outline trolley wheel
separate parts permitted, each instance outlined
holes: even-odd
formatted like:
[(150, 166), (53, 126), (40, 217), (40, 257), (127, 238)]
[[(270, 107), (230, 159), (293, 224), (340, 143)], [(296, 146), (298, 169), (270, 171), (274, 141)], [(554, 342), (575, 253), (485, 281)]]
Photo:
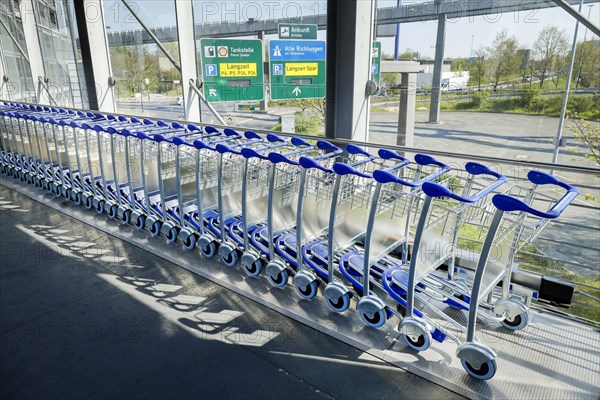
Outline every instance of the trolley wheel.
[(461, 364), (468, 374), (475, 378), (482, 380), (488, 380), (492, 378), (495, 374), (497, 370), (497, 365), (495, 359), (489, 359), (485, 362), (477, 369), (471, 365), (468, 361), (461, 359)]
[(214, 241), (209, 243), (205, 246), (200, 246), (201, 251), (204, 256), (208, 258), (213, 258), (216, 254), (217, 250), (217, 246), (215, 242)]
[(179, 234), (179, 230), (177, 227), (173, 227), (167, 232), (166, 237), (167, 241), (170, 243), (175, 243), (177, 240)]
[(515, 316), (512, 320), (506, 319), (504, 319), (501, 323), (505, 328), (516, 331), (519, 330), (523, 329), (528, 323), (528, 314), (527, 312), (523, 312)]
[(239, 258), (239, 254), (237, 250), (234, 250), (220, 257), (224, 265), (228, 267), (234, 267), (237, 263)]
[(124, 225), (125, 224), (129, 224), (131, 221), (132, 211), (130, 210), (124, 210), (121, 219)]
[(252, 263), (247, 265), (243, 265), (246, 272), (249, 276), (259, 276), (262, 271), (263, 266), (263, 262), (260, 258)]
[(104, 212), (104, 208), (105, 202), (103, 200), (99, 200), (96, 206), (96, 210), (98, 214), (103, 214)]
[(78, 206), (82, 204), (82, 194), (79, 192), (75, 193), (72, 193), (72, 201)]
[(185, 250), (192, 250), (196, 247), (197, 241), (197, 237), (195, 234), (191, 234), (185, 238), (182, 243)]
[(146, 217), (143, 215), (139, 215), (134, 222), (134, 225), (137, 230), (141, 230), (144, 229), (146, 222)]
[(430, 347), (431, 343), (431, 338), (429, 332), (423, 332), (418, 335), (410, 335), (404, 334), (402, 335), (403, 339), (408, 346), (417, 351), (425, 351)]
[(162, 222), (160, 221), (155, 221), (149, 228), (150, 232), (152, 237), (156, 237), (159, 236), (161, 230), (162, 224)]
[(350, 298), (351, 298), (349, 293), (346, 293), (341, 296), (335, 301), (334, 301), (330, 298), (326, 299), (328, 306), (333, 310), (339, 313), (343, 313), (344, 312), (349, 308), (350, 304)]
[(90, 210), (94, 207), (93, 202), (93, 200), (91, 196), (86, 198), (85, 203), (84, 205), (86, 209)]
[(360, 312), (361, 319), (369, 326), (370, 326), (374, 328), (380, 328), (386, 321), (386, 313), (384, 309), (378, 309), (373, 315), (373, 317), (371, 317), (365, 313), (364, 312)]
[(107, 211), (107, 213), (110, 219), (114, 219), (117, 217), (118, 213), (118, 206), (116, 205), (112, 205)]
[(304, 289), (297, 285), (296, 286), (296, 290), (299, 294), (302, 297), (309, 300), (314, 298), (317, 294), (318, 290), (318, 281), (314, 280), (304, 288)]
[(275, 276), (270, 275), (268, 276), (269, 280), (273, 286), (278, 287), (283, 287), (287, 285), (289, 277), (289, 273), (287, 269), (285, 269), (281, 271)]

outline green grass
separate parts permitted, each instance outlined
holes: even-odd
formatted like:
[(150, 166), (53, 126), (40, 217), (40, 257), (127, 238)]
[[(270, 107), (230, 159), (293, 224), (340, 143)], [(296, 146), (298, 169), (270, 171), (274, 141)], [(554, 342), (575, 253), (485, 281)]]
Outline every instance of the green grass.
[(378, 106), (371, 106), (371, 112), (385, 112), (389, 111), (384, 107)]
[[(447, 111), (462, 111), (485, 112), (551, 116), (559, 117), (562, 103), (562, 96), (540, 96), (532, 101), (531, 105), (527, 106), (523, 106), (519, 104), (519, 99), (504, 98), (498, 99), (491, 98), (485, 103), (478, 107), (474, 102), (466, 100), (458, 101), (442, 101), (440, 105), (441, 109)], [(600, 121), (600, 96), (596, 95), (592, 96), (584, 96), (580, 95), (570, 97), (567, 111), (577, 113), (579, 118), (587, 120)]]
[[(542, 275), (547, 275), (573, 282), (576, 290), (598, 298), (600, 297), (600, 275), (594, 276), (583, 276), (575, 271), (569, 269), (568, 265), (556, 260), (544, 257), (534, 244), (529, 243), (523, 246), (520, 251), (516, 254), (515, 260), (518, 264), (520, 270), (532, 272)], [(600, 324), (600, 302), (584, 295), (575, 293), (574, 301), (584, 304), (573, 304), (568, 308), (568, 313), (593, 321)], [(481, 252), (483, 239), (486, 233), (485, 231), (474, 225), (465, 224), (460, 228), (457, 247), (463, 249), (477, 253)]]

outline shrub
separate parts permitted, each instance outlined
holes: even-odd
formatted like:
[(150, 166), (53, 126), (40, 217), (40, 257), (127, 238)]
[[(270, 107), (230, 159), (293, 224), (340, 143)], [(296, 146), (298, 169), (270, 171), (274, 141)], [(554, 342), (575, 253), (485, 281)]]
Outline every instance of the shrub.
[(489, 105), (489, 97), (490, 95), (488, 91), (480, 91), (474, 93), (472, 102), (474, 107), (479, 108), (485, 107)]
[(318, 116), (311, 113), (306, 113), (298, 110), (295, 114), (295, 125), (296, 133), (303, 134), (313, 135), (317, 135), (321, 134), (321, 130), (323, 123), (322, 119)]
[(535, 86), (531, 86), (523, 89), (520, 93), (518, 102), (519, 106), (526, 108), (530, 108), (536, 101), (539, 97), (539, 92), (540, 94), (539, 88)]

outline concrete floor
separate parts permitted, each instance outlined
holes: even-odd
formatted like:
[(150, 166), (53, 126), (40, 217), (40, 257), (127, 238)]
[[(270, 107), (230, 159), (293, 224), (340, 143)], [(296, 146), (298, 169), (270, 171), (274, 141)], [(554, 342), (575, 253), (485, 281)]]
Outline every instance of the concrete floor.
[(445, 399), (461, 397), (451, 391), (413, 375), (251, 301), (140, 249), (97, 230), (0, 185), (0, 399), (61, 398), (282, 398), (400, 399), (405, 398)]

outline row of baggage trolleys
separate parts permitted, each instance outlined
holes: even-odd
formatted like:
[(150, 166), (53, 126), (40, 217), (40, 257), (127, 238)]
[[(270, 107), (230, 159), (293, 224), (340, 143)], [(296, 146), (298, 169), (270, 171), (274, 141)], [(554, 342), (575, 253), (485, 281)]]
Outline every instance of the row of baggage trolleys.
[[(226, 267), (239, 265), (251, 277), (265, 276), (277, 288), (292, 283), (301, 299), (314, 299), (321, 288), (327, 306), (336, 313), (347, 312), (354, 297), (357, 311), (365, 324), (377, 329), (390, 320), (399, 319), (398, 331), (406, 344), (416, 351), (426, 351), (434, 342), (455, 341), (458, 346), (456, 354), (468, 374), (483, 381), (492, 378), (497, 371), (496, 352), (476, 336), (477, 319), (500, 322), (507, 330), (521, 330), (527, 325), (529, 306), (537, 292), (510, 282), (515, 252), (535, 238), (550, 221), (558, 217), (579, 193), (577, 189), (542, 171), (530, 170), (526, 179), (512, 180), (480, 163), (468, 162), (458, 171), (426, 154), (416, 154), (412, 161), (391, 150), (381, 149), (374, 153), (350, 143), (343, 149), (321, 139), (314, 144), (297, 137), (290, 138), (197, 125), (5, 102), (0, 106), (2, 147), (0, 171), (84, 207), (174, 243), (179, 242), (186, 251), (198, 248), (208, 258), (218, 256)], [(459, 310), (467, 316), (458, 321), (449, 310)], [(456, 260), (470, 260), (470, 265), (457, 265)]]

